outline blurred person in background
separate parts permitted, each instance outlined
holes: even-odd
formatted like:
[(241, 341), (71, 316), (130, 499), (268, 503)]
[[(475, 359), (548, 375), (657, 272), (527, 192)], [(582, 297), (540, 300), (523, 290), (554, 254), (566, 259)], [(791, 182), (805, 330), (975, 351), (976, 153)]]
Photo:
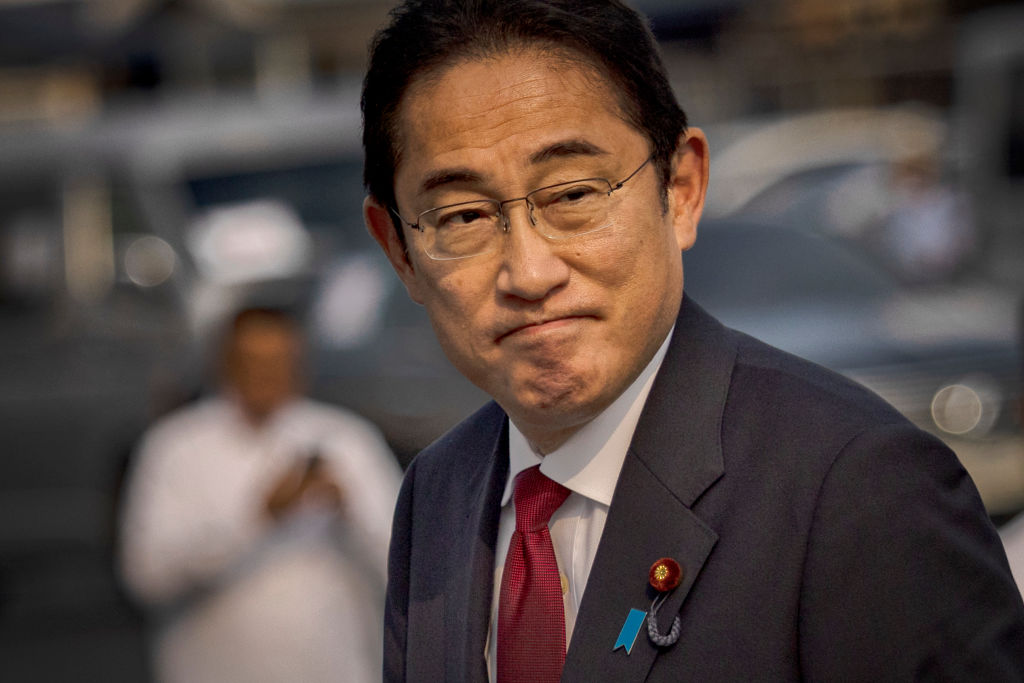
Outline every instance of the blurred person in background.
[(1024, 608), (997, 534), (972, 481), (951, 451), (871, 393), (838, 375), (726, 328), (684, 294), (682, 253), (694, 245), (707, 187), (709, 156), (705, 135), (685, 122), (645, 20), (615, 0), (406, 0), (373, 42), (363, 93), (367, 225), (414, 300), (424, 306), (449, 360), (494, 399), (418, 454), (406, 472), (393, 525), (385, 619), (386, 681), (819, 681), (1024, 680)]
[(153, 615), (157, 625), (154, 666), (157, 678), (165, 683), (379, 681), (384, 573), (390, 521), (400, 476), (397, 462), (375, 427), (355, 415), (301, 396), (303, 336), (298, 322), (283, 310), (251, 308), (238, 312), (227, 329), (218, 361), (223, 391), (161, 419), (144, 434), (129, 476), (122, 518), (120, 565), (127, 587)]
[(964, 266), (974, 246), (975, 228), (964, 197), (941, 178), (940, 160), (931, 156), (923, 155), (895, 163), (891, 170), (892, 202), (888, 216), (884, 219), (879, 243), (883, 260), (890, 262), (900, 277), (910, 283), (922, 284), (948, 281)]

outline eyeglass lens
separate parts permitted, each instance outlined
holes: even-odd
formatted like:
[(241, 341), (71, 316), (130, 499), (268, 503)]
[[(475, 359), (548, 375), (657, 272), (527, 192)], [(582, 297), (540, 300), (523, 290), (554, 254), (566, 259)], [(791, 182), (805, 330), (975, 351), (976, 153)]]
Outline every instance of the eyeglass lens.
[(428, 254), (435, 258), (457, 258), (485, 253), (494, 248), (500, 239), (500, 233), (504, 226), (504, 203), (523, 200), (527, 202), (535, 229), (550, 239), (564, 239), (605, 227), (610, 203), (611, 184), (605, 179), (584, 179), (541, 188), (520, 199), (501, 202), (494, 200), (479, 200), (436, 209), (423, 213), (419, 221), (424, 233)]

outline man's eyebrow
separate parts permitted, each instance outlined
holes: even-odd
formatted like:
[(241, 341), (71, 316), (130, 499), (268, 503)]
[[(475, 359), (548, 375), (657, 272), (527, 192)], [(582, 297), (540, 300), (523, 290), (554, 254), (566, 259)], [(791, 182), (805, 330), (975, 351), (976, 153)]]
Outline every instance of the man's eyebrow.
[[(610, 153), (600, 147), (584, 140), (572, 139), (549, 145), (532, 154), (529, 159), (531, 164), (539, 164), (557, 158), (577, 156), (601, 156)], [(425, 177), (420, 186), (420, 194), (425, 193), (448, 184), (463, 183), (480, 183), (485, 180), (480, 174), (468, 168), (462, 167), (457, 167), (436, 170)]]
[(531, 164), (538, 164), (555, 158), (575, 156), (596, 156), (607, 155), (609, 152), (585, 140), (573, 139), (571, 140), (561, 141), (545, 147), (531, 155), (530, 160)]
[(440, 169), (428, 175), (422, 182), (420, 186), (420, 194), (424, 193), (445, 185), (455, 183), (477, 183), (482, 182), (483, 178), (477, 173), (467, 168), (451, 168), (447, 169)]

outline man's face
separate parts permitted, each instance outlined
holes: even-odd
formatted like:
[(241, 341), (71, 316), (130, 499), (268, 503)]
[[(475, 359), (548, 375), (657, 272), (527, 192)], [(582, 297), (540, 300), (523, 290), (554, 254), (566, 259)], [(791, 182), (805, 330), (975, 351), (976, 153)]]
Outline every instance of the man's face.
[[(434, 261), (423, 252), (418, 231), (407, 228), (408, 256), (396, 239), (385, 207), (368, 198), (364, 213), (371, 232), (387, 253), (414, 300), (424, 305), (447, 356), (466, 377), (491, 395), (536, 447), (547, 453), (609, 405), (640, 373), (672, 327), (682, 293), (681, 251), (692, 246), (706, 183), (706, 142), (695, 129), (679, 148), (664, 210), (657, 171), (651, 163), (610, 197), (609, 228), (565, 241), (550, 241), (531, 227), (525, 202), (506, 204), (511, 226), (494, 252), (458, 260)], [(426, 209), (472, 199), (520, 197), (549, 184), (600, 176), (615, 183), (625, 178), (650, 155), (648, 140), (624, 120), (607, 82), (589, 68), (530, 49), (475, 61), (459, 62), (413, 84), (403, 100), (399, 122), (401, 158), (394, 180), (398, 209), (409, 222)]]
[(273, 323), (251, 323), (237, 330), (228, 352), (226, 375), (227, 382), (244, 411), (253, 421), (259, 422), (267, 418), (274, 410), (297, 394), (300, 388), (300, 340), (296, 332), (285, 325)]

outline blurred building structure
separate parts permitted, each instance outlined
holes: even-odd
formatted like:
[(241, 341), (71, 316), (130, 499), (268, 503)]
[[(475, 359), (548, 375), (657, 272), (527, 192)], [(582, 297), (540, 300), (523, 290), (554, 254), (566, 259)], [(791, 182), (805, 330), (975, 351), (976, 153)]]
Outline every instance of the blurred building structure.
[[(6, 0), (0, 10), (0, 84), (0, 119), (51, 117), (86, 110), (131, 92), (165, 93), (231, 87), (289, 92), (328, 84), (340, 75), (361, 72), (368, 35), (381, 23), (392, 2), (384, 0)], [(1017, 4), (1003, 0), (793, 0), (639, 0), (633, 4), (650, 16), (680, 84), (690, 84), (688, 102), (701, 119), (822, 106), (878, 105), (911, 99), (939, 105), (951, 105), (958, 33), (966, 19), (987, 8)]]
[[(0, 0), (0, 438), (0, 659), (5, 679), (146, 681), (138, 616), (126, 605), (110, 570), (111, 525), (122, 458), (145, 423), (201, 390), (195, 358), (206, 315), (235, 301), (243, 285), (212, 274), (197, 251), (195, 233), (221, 204), (240, 206), (271, 190), (289, 201), (309, 239), (308, 258), (292, 270), (243, 283), (306, 298), (325, 347), (317, 362), (319, 397), (353, 407), (379, 424), (403, 461), (483, 398), (448, 366), (422, 315), (396, 288), (360, 223), (358, 86), (368, 39), (393, 3), (383, 0)], [(968, 196), (979, 241), (968, 279), (983, 277), (1019, 298), (1024, 292), (1024, 230), (1021, 226), (1024, 166), (1024, 3), (992, 0), (635, 0), (662, 42), (672, 82), (693, 123), (712, 129), (712, 164), (736, 131), (826, 109), (866, 111), (911, 105), (924, 111), (944, 175)], [(1024, 477), (1024, 458), (1016, 452), (992, 475), (1003, 487)], [(809, 135), (793, 145), (822, 146)], [(1000, 500), (1024, 501), (1016, 488)]]
[[(664, 46), (674, 83), (693, 121), (701, 125), (738, 118), (841, 107), (876, 107), (912, 102), (940, 108), (967, 125), (947, 154), (957, 154), (955, 170), (981, 178), (964, 180), (986, 198), (977, 204), (988, 208), (994, 172), (1019, 177), (1019, 170), (1009, 158), (998, 171), (988, 167), (1000, 156), (993, 146), (1019, 144), (1019, 114), (1021, 53), (991, 46), (1013, 43), (1021, 22), (1018, 3), (993, 0), (774, 0), (765, 3), (746, 0), (640, 0), (634, 4), (649, 15)], [(0, 127), (44, 131), (44, 136), (59, 136), (126, 107), (161, 107), (181, 98), (233, 93), (262, 102), (297, 101), (348, 86), (360, 75), (367, 39), (392, 4), (381, 0), (8, 0), (0, 8)], [(109, 268), (109, 247), (104, 247), (106, 267), (84, 255), (70, 265), (71, 290), (86, 295), (111, 276), (82, 270)], [(981, 227), (1000, 260), (1007, 234), (1021, 232), (1005, 225), (1007, 218), (991, 214)], [(105, 239), (82, 230), (75, 244)], [(67, 203), (83, 194), (68, 189)], [(973, 19), (989, 10), (988, 22)], [(1000, 263), (1000, 273), (1010, 275), (1010, 267)], [(997, 199), (1010, 205), (1006, 190)]]

